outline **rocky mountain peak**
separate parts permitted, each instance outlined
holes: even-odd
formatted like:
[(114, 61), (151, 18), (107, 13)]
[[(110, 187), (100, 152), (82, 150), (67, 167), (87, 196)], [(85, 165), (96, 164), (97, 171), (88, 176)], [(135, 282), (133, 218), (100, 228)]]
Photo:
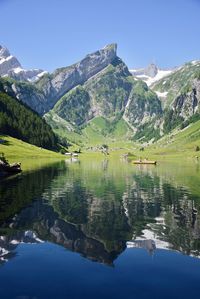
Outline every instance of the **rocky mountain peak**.
[(111, 55), (109, 56), (113, 56), (114, 59), (117, 55), (117, 44), (115, 43), (111, 43), (113, 44), (109, 44), (105, 46), (105, 47), (100, 50), (101, 51), (105, 52), (107, 55), (107, 56)]
[[(84, 71), (89, 67), (88, 71), (89, 73), (89, 78), (92, 74), (93, 75), (99, 71), (101, 69), (102, 69), (115, 60), (117, 56), (117, 44), (111, 44), (107, 45), (103, 48), (93, 53), (89, 54), (83, 59), (78, 63), (76, 65), (76, 70), (77, 68), (79, 72)], [(101, 68), (99, 69), (97, 71), (97, 68)]]
[(141, 77), (142, 80), (144, 76), (145, 77), (148, 77), (153, 78), (158, 74), (159, 68), (153, 63), (149, 64), (146, 68), (143, 68), (131, 70), (129, 71), (134, 75), (132, 76)]
[(12, 78), (18, 81), (33, 81), (37, 79), (43, 74), (43, 70), (38, 69), (28, 70), (23, 69), (20, 63), (16, 57), (10, 54), (9, 50), (7, 48), (0, 45), (0, 76), (5, 77), (7, 76)]
[(153, 78), (157, 75), (158, 71), (158, 67), (153, 63), (152, 63), (148, 65), (146, 69), (144, 69), (144, 73), (145, 75), (150, 77)]
[(0, 45), (0, 59), (3, 59), (4, 57), (4, 59), (10, 56), (10, 53), (8, 49), (7, 48)]

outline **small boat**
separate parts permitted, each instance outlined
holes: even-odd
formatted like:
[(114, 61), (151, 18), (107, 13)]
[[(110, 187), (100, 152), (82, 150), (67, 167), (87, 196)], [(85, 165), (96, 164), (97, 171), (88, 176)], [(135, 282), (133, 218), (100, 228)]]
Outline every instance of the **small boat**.
[(145, 159), (146, 160), (138, 160), (131, 162), (134, 164), (147, 164), (156, 165), (157, 163), (157, 161), (153, 161)]

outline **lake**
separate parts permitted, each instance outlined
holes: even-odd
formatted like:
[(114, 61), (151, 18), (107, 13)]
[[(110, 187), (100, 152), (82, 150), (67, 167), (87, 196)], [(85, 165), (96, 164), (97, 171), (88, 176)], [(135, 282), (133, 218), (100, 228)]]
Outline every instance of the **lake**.
[(182, 298), (200, 298), (200, 172), (199, 163), (194, 161), (184, 161), (184, 165), (164, 162), (155, 165), (141, 166), (133, 165), (122, 159), (98, 157), (68, 160), (53, 164), (46, 165), (37, 170), (27, 172), (0, 181), (0, 299), (57, 299), (100, 298), (106, 299)]

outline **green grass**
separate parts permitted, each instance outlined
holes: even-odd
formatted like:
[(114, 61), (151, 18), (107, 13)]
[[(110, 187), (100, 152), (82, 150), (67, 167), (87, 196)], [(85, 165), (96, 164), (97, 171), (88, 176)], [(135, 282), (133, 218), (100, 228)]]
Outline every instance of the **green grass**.
[(189, 125), (189, 126), (182, 130), (175, 130), (171, 133), (163, 138), (157, 143), (157, 147), (162, 147), (172, 152), (183, 155), (187, 156), (190, 155), (199, 155), (199, 152), (195, 152), (196, 145), (200, 146), (200, 121), (195, 122), (197, 123), (193, 123)]
[(182, 130), (177, 129), (173, 131), (169, 134), (160, 139), (158, 142), (147, 147), (144, 147), (144, 151), (139, 151), (138, 148), (134, 151), (135, 155), (142, 158), (147, 157), (151, 159), (155, 159), (159, 161), (168, 160), (175, 160), (184, 162), (188, 160), (192, 160), (196, 161), (196, 157), (200, 157), (200, 151), (195, 151), (196, 146), (200, 146), (200, 121), (196, 121), (198, 122), (192, 124), (186, 128)]
[(15, 162), (21, 162), (22, 164), (22, 169), (25, 170), (29, 170), (37, 168), (41, 166), (41, 164), (46, 164), (54, 161), (57, 160), (65, 159), (65, 156), (55, 152), (41, 148), (35, 146), (24, 142), (20, 140), (7, 136), (2, 136), (1, 134), (0, 138), (1, 142), (3, 139), (4, 143), (0, 143), (0, 153), (2, 153), (3, 152), (10, 163)]
[(133, 132), (122, 118), (115, 122), (113, 121), (109, 121), (102, 117), (97, 117), (88, 122), (88, 124), (78, 132), (73, 126), (66, 121), (62, 119), (57, 115), (53, 112), (49, 112), (45, 117), (48, 121), (48, 122), (52, 127), (55, 133), (64, 138), (73, 145), (80, 147), (86, 147), (104, 144), (120, 144), (120, 146), (125, 143), (130, 143), (130, 140), (133, 134)]
[(126, 123), (122, 118), (118, 121), (115, 123), (111, 121), (106, 120), (102, 117), (96, 117), (88, 123), (88, 125), (83, 129), (82, 133), (85, 138), (86, 142), (88, 146), (94, 146), (100, 144), (107, 144), (111, 146), (115, 145), (120, 144), (120, 147), (125, 145), (124, 144), (130, 143), (130, 137), (131, 139), (133, 133)]
[[(93, 148), (91, 152), (95, 150), (95, 146), (98, 140), (98, 145), (104, 144), (102, 143), (108, 144), (109, 148), (110, 155), (113, 156), (114, 155), (118, 157), (124, 153), (128, 153), (129, 152), (133, 154), (132, 160), (139, 158), (147, 158), (150, 160), (164, 161), (183, 162), (190, 161), (196, 162), (198, 157), (200, 158), (200, 151), (195, 150), (198, 145), (200, 148), (200, 121), (197, 121), (186, 128), (182, 130), (176, 130), (160, 139), (159, 141), (154, 144), (148, 146), (126, 140), (123, 140), (123, 137), (114, 139), (110, 139), (109, 137), (100, 137), (97, 132), (97, 127), (95, 130), (92, 124), (91, 128), (87, 128), (87, 132), (91, 139), (94, 143), (94, 145), (90, 144)], [(118, 134), (124, 136), (123, 131), (123, 124), (119, 124), (119, 127), (117, 131)], [(83, 152), (87, 152), (87, 143), (82, 149)], [(102, 120), (96, 120), (95, 124), (103, 124)], [(140, 147), (144, 147), (144, 151), (140, 151)]]

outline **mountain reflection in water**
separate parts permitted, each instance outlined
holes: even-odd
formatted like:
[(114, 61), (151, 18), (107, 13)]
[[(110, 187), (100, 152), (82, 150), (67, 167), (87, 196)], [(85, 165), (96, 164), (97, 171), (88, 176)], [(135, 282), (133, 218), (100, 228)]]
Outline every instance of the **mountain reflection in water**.
[(183, 187), (171, 179), (171, 173), (163, 175), (159, 172), (159, 168), (137, 168), (122, 162), (108, 160), (87, 162), (86, 160), (79, 163), (59, 163), (31, 173), (26, 174), (7, 180), (2, 181), (0, 186), (1, 204), (0, 219), (1, 223), (0, 238), (0, 260), (2, 264), (15, 255), (17, 245), (23, 243), (38, 243), (47, 241), (58, 244), (69, 250), (76, 252), (91, 260), (109, 265), (113, 265), (114, 260), (127, 248), (144, 248), (151, 254), (158, 248), (180, 251), (187, 255), (200, 256), (200, 246), (199, 197), (189, 192), (189, 188)]

